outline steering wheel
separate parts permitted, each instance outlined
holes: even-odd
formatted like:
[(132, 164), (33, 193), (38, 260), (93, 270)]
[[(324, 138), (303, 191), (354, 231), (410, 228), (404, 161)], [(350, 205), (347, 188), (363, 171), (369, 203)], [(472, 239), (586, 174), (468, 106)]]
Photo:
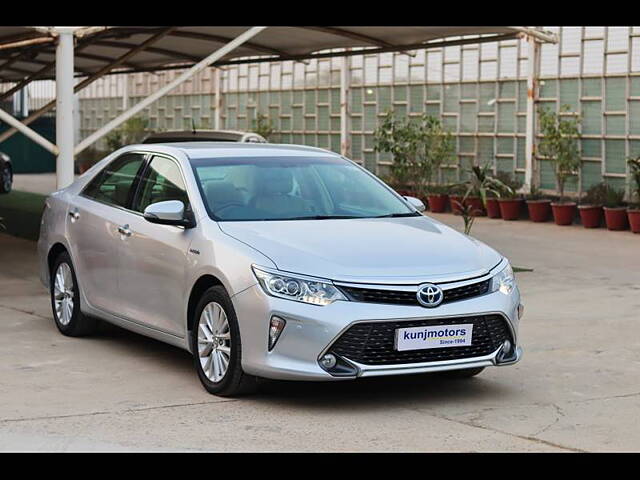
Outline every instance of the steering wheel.
[(220, 212), (221, 212), (231, 207), (245, 207), (244, 203), (238, 202), (230, 202), (212, 211), (217, 217)]

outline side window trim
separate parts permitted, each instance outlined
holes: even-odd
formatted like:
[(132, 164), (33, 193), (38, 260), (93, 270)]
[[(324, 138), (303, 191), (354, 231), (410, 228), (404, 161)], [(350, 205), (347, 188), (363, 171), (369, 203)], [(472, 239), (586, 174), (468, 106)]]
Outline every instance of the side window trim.
[(179, 161), (175, 158), (167, 154), (152, 152), (148, 152), (145, 160), (141, 169), (138, 173), (137, 182), (134, 195), (130, 200), (130, 210), (142, 216), (143, 212), (139, 212), (134, 209), (142, 192), (142, 188), (143, 180), (146, 174), (151, 171), (150, 165), (154, 157), (164, 158), (174, 163), (177, 167), (185, 187), (185, 193), (189, 203), (188, 208), (192, 209), (192, 201), (189, 194), (187, 181)]
[[(112, 160), (95, 175), (82, 189), (78, 195), (93, 201), (94, 201), (110, 207), (134, 213), (130, 208), (132, 199), (131, 198), (132, 191), (137, 190), (138, 185), (140, 182), (141, 174), (144, 170), (149, 160), (149, 152), (132, 151), (127, 151)], [(104, 201), (88, 194), (86, 192), (94, 183), (103, 177), (105, 171), (124, 156), (133, 154), (142, 155), (142, 161), (140, 166), (136, 172), (134, 180), (128, 193), (127, 200), (124, 206), (117, 205), (109, 202)]]

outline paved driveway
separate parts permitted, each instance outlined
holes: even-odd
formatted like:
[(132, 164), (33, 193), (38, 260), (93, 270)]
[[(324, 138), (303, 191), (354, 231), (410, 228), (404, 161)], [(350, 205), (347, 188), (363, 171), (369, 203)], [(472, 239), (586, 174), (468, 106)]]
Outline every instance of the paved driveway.
[[(58, 334), (51, 317), (48, 296), (37, 280), (34, 243), (0, 235), (0, 450), (163, 450), (268, 451), (523, 451), (640, 450), (640, 235), (524, 222), (478, 219), (473, 233), (508, 256), (515, 265), (535, 269), (518, 276), (527, 309), (520, 331), (526, 355), (517, 366), (487, 369), (479, 377), (464, 381), (447, 381), (427, 375), (327, 384), (269, 382), (258, 395), (239, 399), (223, 399), (208, 395), (199, 385), (187, 352), (113, 327), (91, 338), (71, 339)], [(437, 218), (460, 228), (461, 218), (437, 214)]]

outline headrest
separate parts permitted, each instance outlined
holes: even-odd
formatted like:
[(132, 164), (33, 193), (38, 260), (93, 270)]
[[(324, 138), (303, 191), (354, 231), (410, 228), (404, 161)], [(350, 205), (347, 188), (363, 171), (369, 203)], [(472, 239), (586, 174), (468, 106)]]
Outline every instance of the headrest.
[(293, 187), (293, 176), (291, 170), (286, 168), (259, 168), (258, 171), (259, 172), (257, 180), (261, 194), (264, 195), (286, 194), (290, 193)]

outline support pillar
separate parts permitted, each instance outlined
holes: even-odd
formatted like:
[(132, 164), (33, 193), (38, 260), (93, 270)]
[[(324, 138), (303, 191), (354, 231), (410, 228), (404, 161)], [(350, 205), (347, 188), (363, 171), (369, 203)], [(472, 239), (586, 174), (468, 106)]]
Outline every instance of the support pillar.
[(530, 34), (527, 38), (529, 48), (528, 53), (527, 97), (526, 108), (526, 134), (525, 157), (525, 179), (523, 189), (525, 193), (530, 193), (532, 186), (536, 186), (534, 171), (536, 167), (535, 162), (535, 155), (536, 117), (535, 104), (538, 98), (538, 79), (540, 60), (540, 46), (537, 40)]
[(56, 167), (57, 177), (57, 188), (61, 189), (73, 183), (74, 179), (74, 118), (73, 114), (74, 106), (74, 28), (56, 28), (59, 35), (56, 51), (56, 143), (59, 150)]
[(351, 127), (349, 103), (351, 72), (351, 58), (346, 56), (342, 58), (342, 62), (340, 74), (340, 138), (341, 144), (340, 153), (346, 157), (350, 157), (351, 153)]

